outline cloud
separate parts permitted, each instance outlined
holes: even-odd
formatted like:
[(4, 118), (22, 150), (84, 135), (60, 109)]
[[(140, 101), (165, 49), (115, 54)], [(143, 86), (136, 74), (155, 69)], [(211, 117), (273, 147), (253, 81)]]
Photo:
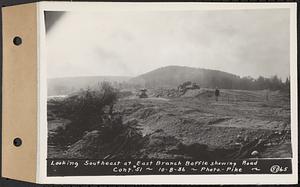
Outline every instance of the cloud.
[(289, 75), (289, 9), (267, 9), (265, 10), (225, 10), (203, 11), (160, 11), (116, 12), (69, 12), (55, 24), (47, 36), (47, 53), (48, 77), (95, 75), (122, 75), (135, 76), (163, 66), (172, 65), (179, 65), (204, 68), (221, 70), (239, 75), (256, 77), (260, 75), (265, 76), (278, 75), (283, 78)]

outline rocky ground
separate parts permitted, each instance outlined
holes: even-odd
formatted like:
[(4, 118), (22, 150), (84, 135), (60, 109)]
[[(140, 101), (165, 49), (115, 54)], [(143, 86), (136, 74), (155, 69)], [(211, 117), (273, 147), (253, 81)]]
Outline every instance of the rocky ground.
[[(174, 89), (157, 89), (148, 91), (149, 98), (137, 98), (135, 94), (124, 97), (118, 101), (114, 108), (116, 112), (122, 115), (125, 124), (135, 121), (141, 132), (141, 136), (136, 137), (135, 141), (139, 141), (141, 146), (136, 151), (135, 157), (152, 158), (203, 158), (232, 159), (256, 157), (277, 158), (282, 158), (291, 157), (292, 153), (291, 149), (290, 120), (290, 104), (289, 94), (279, 92), (228, 90), (220, 90), (221, 94), (218, 101), (215, 100), (214, 94), (214, 90), (206, 89), (201, 89), (189, 90), (184, 93), (180, 93)], [(74, 156), (83, 157), (87, 146), (96, 146), (91, 144), (98, 136), (97, 131), (87, 132), (81, 141), (67, 147), (59, 147), (51, 144), (48, 149), (48, 157), (67, 157)], [(63, 128), (69, 121), (65, 119), (61, 119), (51, 118), (48, 122), (49, 136), (56, 133), (57, 128)], [(111, 154), (100, 154), (102, 158), (107, 157), (111, 157)]]

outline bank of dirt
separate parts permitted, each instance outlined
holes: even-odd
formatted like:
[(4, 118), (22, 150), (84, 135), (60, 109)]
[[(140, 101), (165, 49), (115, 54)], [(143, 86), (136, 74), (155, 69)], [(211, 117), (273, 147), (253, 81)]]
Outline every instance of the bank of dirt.
[[(111, 142), (101, 142), (101, 132), (95, 130), (86, 133), (80, 140), (73, 144), (62, 148), (52, 147), (50, 157), (103, 158), (107, 159), (112, 158), (124, 158), (128, 157), (137, 158), (179, 158), (216, 159), (235, 159), (256, 157), (265, 158), (286, 158), (292, 156), (291, 145), (289, 94), (277, 92), (270, 92), (266, 101), (266, 91), (255, 91), (221, 90), (221, 95), (218, 101), (215, 100), (213, 90), (207, 89), (203, 89), (189, 90), (183, 94), (179, 94), (175, 89), (171, 90), (149, 90), (149, 98), (139, 98), (130, 96), (119, 99), (114, 108), (115, 112), (122, 115), (123, 122), (129, 126), (131, 130), (125, 130)], [(55, 129), (65, 125), (58, 122), (66, 119), (54, 119), (50, 120), (48, 126), (51, 130), (49, 133), (55, 134)]]

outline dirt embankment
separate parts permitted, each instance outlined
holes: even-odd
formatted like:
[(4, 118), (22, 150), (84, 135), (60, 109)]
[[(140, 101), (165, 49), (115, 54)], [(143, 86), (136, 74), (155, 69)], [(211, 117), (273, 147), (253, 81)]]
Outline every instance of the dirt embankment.
[[(290, 121), (289, 96), (280, 92), (252, 91), (226, 90), (221, 90), (221, 95), (218, 102), (215, 100), (213, 90), (205, 89), (189, 90), (183, 94), (178, 94), (177, 90), (165, 90), (149, 90), (150, 98), (142, 99), (131, 97), (120, 99), (114, 108), (116, 112), (121, 114), (125, 124), (135, 124), (135, 128), (130, 132), (126, 131), (119, 137), (108, 143), (101, 142), (101, 132), (97, 131), (87, 132), (85, 136), (77, 142), (63, 149), (65, 151), (58, 151), (56, 155), (65, 157), (69, 157), (73, 155), (78, 158), (84, 157), (95, 158), (124, 158), (128, 156), (136, 158), (188, 158), (211, 159), (232, 159), (256, 157), (276, 158), (291, 157), (290, 130)], [(47, 125), (51, 126), (59, 122), (53, 120)], [(55, 128), (49, 132), (55, 133)]]
[[(221, 96), (216, 103), (212, 90), (198, 89), (200, 90), (190, 90), (180, 97), (165, 97), (169, 100), (158, 100), (154, 98), (122, 100), (118, 105), (118, 110), (123, 113), (125, 119), (136, 119), (140, 123), (144, 136), (157, 131), (163, 131), (166, 137), (172, 137), (176, 139), (177, 143), (181, 143), (186, 146), (193, 145), (202, 145), (207, 146), (207, 150), (231, 150), (228, 152), (243, 152), (243, 150), (247, 150), (245, 154), (240, 153), (240, 155), (228, 154), (234, 157), (252, 157), (251, 152), (259, 150), (259, 156), (264, 157), (273, 157), (272, 149), (281, 149), (281, 154), (274, 154), (275, 157), (291, 157), (290, 134), (290, 121), (289, 96), (279, 92), (272, 92), (268, 93), (268, 100), (266, 100), (266, 91), (250, 91), (228, 90), (221, 90)], [(175, 145), (167, 146), (166, 150), (172, 149)]]

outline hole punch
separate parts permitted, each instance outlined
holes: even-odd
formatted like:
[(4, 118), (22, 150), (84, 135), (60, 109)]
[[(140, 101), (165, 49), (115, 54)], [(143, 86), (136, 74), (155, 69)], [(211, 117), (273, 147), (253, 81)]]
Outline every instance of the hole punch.
[(18, 147), (22, 145), (22, 139), (18, 138), (15, 138), (13, 141), (14, 146)]
[(18, 36), (14, 37), (13, 41), (14, 45), (18, 46), (22, 44), (22, 38)]

